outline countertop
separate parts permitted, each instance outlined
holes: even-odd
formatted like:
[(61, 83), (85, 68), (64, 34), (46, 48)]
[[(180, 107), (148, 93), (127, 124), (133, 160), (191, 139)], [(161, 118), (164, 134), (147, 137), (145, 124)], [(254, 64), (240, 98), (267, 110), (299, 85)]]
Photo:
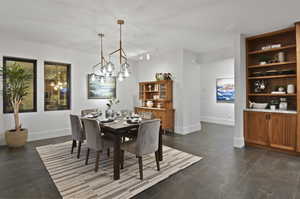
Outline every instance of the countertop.
[(277, 110), (265, 109), (253, 109), (247, 108), (243, 110), (248, 111), (260, 112), (264, 112), (279, 113), (293, 114), (297, 114), (297, 111), (291, 110), (283, 110), (275, 109)]

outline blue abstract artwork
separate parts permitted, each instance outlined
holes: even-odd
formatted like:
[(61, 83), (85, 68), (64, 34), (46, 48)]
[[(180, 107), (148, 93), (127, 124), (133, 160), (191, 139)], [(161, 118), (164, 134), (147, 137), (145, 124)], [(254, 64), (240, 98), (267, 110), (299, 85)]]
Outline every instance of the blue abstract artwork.
[(232, 78), (218, 78), (216, 81), (216, 99), (218, 103), (234, 103), (235, 97), (234, 79)]

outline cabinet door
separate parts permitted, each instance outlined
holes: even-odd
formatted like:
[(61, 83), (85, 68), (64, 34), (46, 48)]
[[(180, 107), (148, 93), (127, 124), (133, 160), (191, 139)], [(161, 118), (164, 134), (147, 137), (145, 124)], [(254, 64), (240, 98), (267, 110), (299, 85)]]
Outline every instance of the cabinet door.
[(273, 113), (271, 114), (270, 127), (270, 143), (271, 147), (277, 148), (281, 149), (294, 151), (296, 148), (296, 138), (297, 120), (297, 116), (292, 114), (285, 114)]
[(245, 111), (244, 114), (244, 133), (245, 141), (249, 143), (257, 144), (262, 145), (269, 145), (268, 133), (269, 131), (269, 119), (270, 113)]

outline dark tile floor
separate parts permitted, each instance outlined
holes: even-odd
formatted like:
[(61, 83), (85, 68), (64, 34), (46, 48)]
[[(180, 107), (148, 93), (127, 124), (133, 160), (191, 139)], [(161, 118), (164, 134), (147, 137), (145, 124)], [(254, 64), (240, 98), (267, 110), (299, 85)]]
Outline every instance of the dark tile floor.
[[(201, 161), (161, 182), (136, 196), (135, 198), (160, 198), (185, 199), (192, 198), (215, 199), (266, 199), (293, 199), (300, 198), (300, 185), (299, 181), (300, 173), (300, 158), (276, 152), (253, 148), (239, 149), (232, 148), (232, 127), (203, 123), (203, 131), (184, 136), (164, 136), (164, 144), (178, 149), (187, 152), (203, 157)], [(0, 147), (0, 198), (20, 198), (24, 199), (29, 198), (61, 198), (56, 188), (43, 165), (35, 149), (36, 146), (65, 141), (69, 139), (69, 137), (58, 138), (45, 140), (28, 143), (25, 148), (18, 150), (11, 150), (4, 147)]]

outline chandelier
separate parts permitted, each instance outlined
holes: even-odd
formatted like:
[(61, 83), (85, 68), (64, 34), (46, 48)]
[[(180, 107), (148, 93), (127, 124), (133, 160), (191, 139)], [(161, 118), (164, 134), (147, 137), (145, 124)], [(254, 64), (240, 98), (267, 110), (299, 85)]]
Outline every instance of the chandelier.
[[(128, 64), (128, 60), (126, 55), (122, 46), (122, 25), (124, 24), (124, 20), (117, 20), (117, 24), (121, 25), (120, 26), (120, 32), (119, 30), (120, 35), (119, 48), (109, 54), (109, 59), (110, 60), (106, 61), (103, 55), (103, 40), (104, 34), (101, 33), (97, 35), (100, 37), (101, 43), (101, 50), (100, 63), (97, 64), (93, 66), (92, 81), (94, 81), (98, 78), (102, 84), (108, 78), (115, 77), (119, 80), (117, 81), (123, 81), (125, 77), (126, 78), (130, 76), (130, 72), (129, 69), (130, 65)], [(115, 54), (118, 54), (119, 62), (118, 67), (116, 67), (112, 60), (112, 56)]]

